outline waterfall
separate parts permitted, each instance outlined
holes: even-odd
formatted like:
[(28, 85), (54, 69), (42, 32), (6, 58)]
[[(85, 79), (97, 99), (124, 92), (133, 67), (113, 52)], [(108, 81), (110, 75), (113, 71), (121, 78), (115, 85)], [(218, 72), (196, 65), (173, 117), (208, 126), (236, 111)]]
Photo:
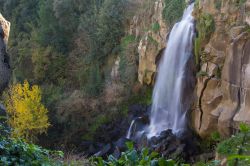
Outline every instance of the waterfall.
[(194, 28), (194, 19), (192, 15), (194, 4), (190, 4), (184, 12), (183, 16), (181, 21), (175, 24), (170, 34), (166, 49), (164, 53), (164, 56), (161, 61), (158, 69), (158, 73), (153, 93), (153, 99), (152, 108), (150, 118), (150, 124), (147, 129), (147, 133), (148, 137), (157, 136), (163, 131), (167, 129), (172, 129), (173, 133), (177, 133), (185, 130), (186, 126), (186, 113), (190, 106), (190, 97), (184, 97), (184, 93), (188, 93), (185, 88), (188, 87), (188, 83), (186, 73), (187, 64), (190, 59), (192, 55), (193, 46)]
[(133, 121), (132, 121), (126, 136), (127, 139), (130, 139), (132, 134), (132, 129), (134, 125), (135, 121), (134, 119)]

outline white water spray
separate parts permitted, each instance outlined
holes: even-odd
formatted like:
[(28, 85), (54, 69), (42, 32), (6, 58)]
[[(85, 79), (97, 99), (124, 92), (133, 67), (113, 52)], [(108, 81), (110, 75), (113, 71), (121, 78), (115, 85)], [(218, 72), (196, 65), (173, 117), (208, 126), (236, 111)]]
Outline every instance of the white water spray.
[(185, 72), (188, 61), (192, 55), (193, 44), (194, 30), (194, 19), (192, 15), (194, 4), (191, 4), (184, 12), (183, 18), (179, 23), (175, 24), (170, 34), (169, 39), (166, 50), (165, 50), (163, 59), (161, 61), (158, 71), (158, 75), (154, 89), (153, 96), (153, 100), (149, 127), (147, 129), (148, 137), (157, 136), (163, 131), (167, 129), (172, 129), (173, 133), (177, 133), (186, 129), (186, 113), (189, 108), (188, 107), (185, 100), (192, 100), (183, 97), (186, 80)]

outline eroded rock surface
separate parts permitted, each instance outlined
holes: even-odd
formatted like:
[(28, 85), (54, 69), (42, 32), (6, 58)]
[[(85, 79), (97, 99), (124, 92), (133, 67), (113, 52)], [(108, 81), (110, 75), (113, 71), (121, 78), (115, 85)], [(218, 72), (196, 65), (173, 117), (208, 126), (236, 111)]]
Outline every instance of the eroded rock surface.
[[(133, 20), (131, 24), (130, 33), (135, 35), (138, 36), (139, 34), (143, 37), (140, 40), (138, 47), (139, 58), (138, 75), (138, 79), (141, 84), (145, 84), (149, 85), (153, 83), (154, 81), (154, 75), (156, 71), (157, 67), (157, 59), (159, 55), (159, 54), (165, 47), (167, 34), (169, 30), (169, 28), (166, 24), (163, 18), (162, 13), (163, 10), (165, 5), (163, 0), (159, 0), (155, 1), (154, 6), (149, 10), (147, 14), (148, 19), (145, 19), (145, 17), (141, 15), (136, 15)], [(146, 24), (144, 23), (149, 24), (148, 26), (149, 30), (145, 31), (143, 24)], [(147, 20), (149, 19), (150, 21)]]
[[(250, 123), (250, 41), (249, 24), (250, 0), (243, 4), (239, 4), (235, 1), (231, 0), (223, 0), (220, 8), (215, 6), (215, 1), (207, 0), (203, 0), (199, 7), (204, 13), (208, 13), (212, 15), (215, 21), (216, 30), (205, 47), (204, 52), (208, 59), (202, 66), (201, 71), (207, 73), (207, 76), (203, 76), (198, 78), (197, 88), (196, 92), (197, 98), (197, 105), (193, 113), (193, 117), (194, 127), (199, 134), (203, 137), (210, 135), (214, 131), (219, 131), (222, 136), (229, 136), (237, 127), (240, 122)], [(199, 107), (199, 100), (201, 104)]]

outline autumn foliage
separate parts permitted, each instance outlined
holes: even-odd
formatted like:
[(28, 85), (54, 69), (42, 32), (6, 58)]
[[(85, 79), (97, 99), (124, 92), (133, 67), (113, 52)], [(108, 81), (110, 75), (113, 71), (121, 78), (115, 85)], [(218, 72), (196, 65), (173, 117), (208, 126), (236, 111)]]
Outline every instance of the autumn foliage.
[(8, 119), (8, 123), (13, 129), (12, 133), (12, 137), (17, 138), (22, 138), (28, 141), (35, 141), (38, 134), (41, 134), (46, 132), (49, 126), (48, 117), (47, 115), (48, 111), (45, 107), (41, 102), (41, 89), (37, 85), (31, 86), (29, 84), (26, 80), (23, 85), (19, 83), (11, 86), (9, 90), (4, 95), (5, 104), (7, 109)]

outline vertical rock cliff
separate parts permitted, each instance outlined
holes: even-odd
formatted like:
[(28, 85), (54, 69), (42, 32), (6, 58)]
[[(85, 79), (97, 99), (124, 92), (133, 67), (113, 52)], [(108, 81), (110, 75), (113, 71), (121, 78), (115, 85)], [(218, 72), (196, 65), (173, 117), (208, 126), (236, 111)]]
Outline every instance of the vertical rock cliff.
[[(200, 62), (199, 63), (200, 68), (197, 72), (197, 82), (195, 94), (196, 97), (190, 121), (193, 127), (200, 136), (205, 137), (218, 130), (222, 136), (229, 136), (233, 131), (237, 129), (239, 123), (242, 122), (250, 123), (250, 33), (250, 0), (243, 1), (231, 0), (201, 0), (196, 5), (196, 12), (194, 12), (197, 22), (202, 19), (204, 26), (212, 21), (214, 28), (210, 35), (205, 35), (200, 43), (201, 51), (199, 55)], [(156, 72), (157, 62), (161, 54), (165, 47), (166, 38), (170, 28), (164, 21), (162, 14), (165, 5), (163, 0), (158, 0), (154, 2), (154, 8), (149, 9), (147, 18), (144, 14), (135, 15), (130, 25), (130, 29), (129, 33), (134, 35), (139, 38), (138, 49), (139, 58), (138, 61), (138, 79), (141, 84), (154, 84), (154, 77)], [(151, 25), (155, 28), (142, 31), (143, 25)]]
[(205, 137), (215, 131), (219, 131), (222, 136), (229, 136), (237, 127), (240, 122), (250, 123), (250, 43), (250, 26), (249, 28), (250, 1), (242, 2), (244, 1), (226, 0), (219, 1), (215, 0), (202, 0), (196, 8), (199, 12), (198, 16), (204, 14), (209, 15), (213, 18), (215, 25), (215, 30), (210, 38), (206, 38), (203, 42), (203, 47), (201, 55), (201, 71), (198, 73), (205, 73), (201, 76), (198, 76), (198, 80), (196, 93), (197, 97), (196, 107), (193, 113), (193, 122), (195, 130), (203, 137)]
[(6, 51), (6, 47), (8, 40), (10, 28), (10, 23), (4, 19), (2, 15), (0, 13), (0, 92), (7, 86), (10, 78), (10, 70), (9, 59), (8, 55)]

